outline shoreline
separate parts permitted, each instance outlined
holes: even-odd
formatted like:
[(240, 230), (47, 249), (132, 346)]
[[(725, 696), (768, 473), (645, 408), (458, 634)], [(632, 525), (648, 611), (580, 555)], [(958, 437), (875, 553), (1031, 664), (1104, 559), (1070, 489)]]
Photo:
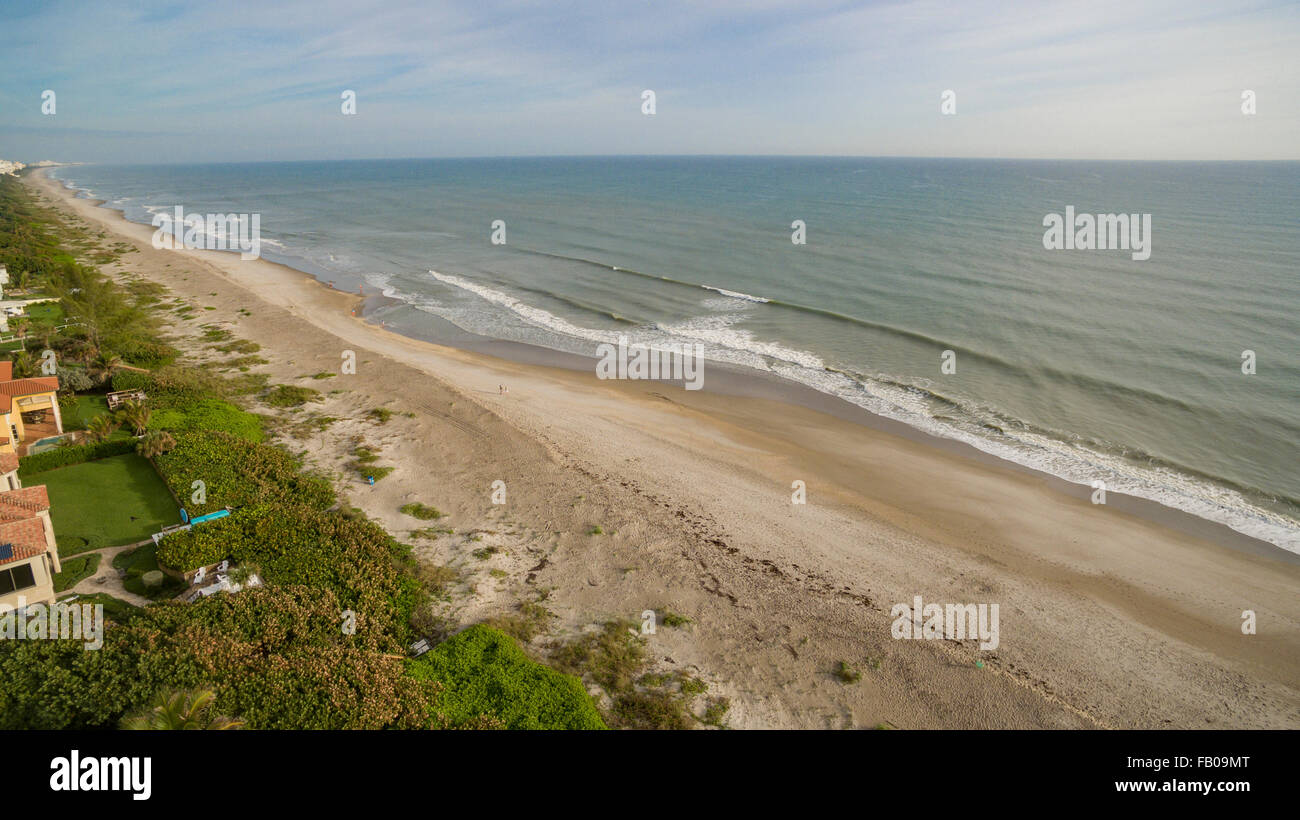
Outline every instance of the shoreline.
[[(878, 414), (798, 382), (722, 362), (708, 362), (709, 381), (699, 391), (734, 397), (767, 399), (824, 413), (874, 430), (936, 448), (949, 455), (1038, 477), (1055, 491), (1079, 499), (1091, 499), (1092, 488), (1029, 465), (1006, 459), (957, 439), (944, 437)], [(458, 327), (441, 318), (430, 314), (430, 324), (441, 329), (436, 333), (421, 335), (387, 330), (369, 319), (385, 306), (405, 304), (373, 291), (362, 295), (331, 287), (318, 273), (275, 258), (260, 260), (302, 277), (307, 284), (354, 297), (357, 318), (377, 329), (444, 349), (454, 349), (512, 363), (594, 374), (596, 358), (523, 342), (491, 338)], [(1242, 532), (1226, 524), (1147, 498), (1107, 489), (1107, 506), (1192, 536), (1255, 555), (1300, 566), (1300, 553)], [(123, 223), (144, 226), (128, 220), (120, 209), (106, 206), (107, 200), (81, 196), (81, 192), (47, 176), (48, 168), (39, 169), (31, 174), (60, 187), (82, 201), (115, 214)], [(671, 386), (672, 382), (647, 382), (648, 385)]]
[[(877, 416), (878, 426), (849, 416), (869, 413), (805, 387), (826, 405), (753, 377), (723, 377), (696, 395), (663, 383), (604, 382), (537, 352), (494, 345), (493, 355), (400, 336), (349, 314), (363, 302), (287, 265), (207, 251), (153, 251), (150, 229), (83, 199), (39, 171), (28, 183), (81, 218), (112, 231), (141, 250), (120, 262), (129, 271), (147, 256), (153, 278), (180, 292), (236, 291), (209, 315), (253, 334), (286, 374), (327, 363), (346, 344), (392, 372), (367, 389), (422, 412), (411, 431), (453, 435), (466, 424), (491, 433), (467, 436), (481, 461), (464, 461), (420, 437), (397, 436), (399, 469), (374, 496), (384, 498), (429, 478), (436, 454), (476, 481), (503, 472), (533, 529), (558, 534), (536, 573), (553, 583), (573, 626), (601, 612), (637, 613), (656, 598), (671, 598), (695, 620), (689, 639), (665, 636), (666, 655), (699, 665), (738, 703), (737, 721), (750, 726), (816, 726), (839, 714), (855, 726), (883, 721), (902, 726), (1300, 726), (1296, 681), (1300, 642), (1297, 556), (1219, 525), (1152, 502), (1111, 493), (1102, 511), (1087, 502), (1088, 489), (1000, 459)], [(910, 589), (932, 600), (997, 600), (1021, 614), (987, 673), (972, 679), (976, 651), (939, 642), (891, 642), (884, 613)], [(567, 515), (556, 491), (587, 485), (591, 476), (607, 516), (624, 516), (607, 555), (551, 527)], [(810, 654), (818, 670), (863, 647), (885, 660), (875, 689), (807, 679)], [(440, 487), (453, 518), (486, 520), (481, 491), (457, 487)], [(636, 559), (663, 571), (638, 589), (619, 568)], [(265, 328), (227, 307), (250, 302), (280, 312)], [(1243, 638), (1232, 621), (1244, 609), (1260, 609), (1261, 635)], [(789, 505), (790, 482), (806, 479), (810, 500), (805, 510)], [(421, 391), (449, 395), (447, 411), (413, 395)], [(530, 469), (546, 474), (551, 485), (529, 494)], [(167, 272), (180, 259), (199, 285)], [(337, 459), (337, 444), (321, 443), (314, 456)], [(383, 523), (396, 530), (411, 526), (389, 511)], [(961, 712), (970, 697), (985, 710), (976, 716)], [(410, 367), (438, 385), (410, 382)], [(542, 359), (517, 363), (495, 351)], [(814, 642), (814, 648), (779, 637), (786, 633)], [(504, 380), (512, 393), (498, 397), (493, 387)]]

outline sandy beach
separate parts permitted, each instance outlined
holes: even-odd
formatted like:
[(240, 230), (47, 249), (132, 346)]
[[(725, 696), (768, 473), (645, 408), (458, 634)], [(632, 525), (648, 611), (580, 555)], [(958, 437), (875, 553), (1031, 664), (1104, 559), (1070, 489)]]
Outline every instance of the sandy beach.
[[(660, 383), (598, 380), (594, 372), (523, 363), (411, 339), (365, 322), (359, 296), (331, 289), (297, 270), (229, 252), (152, 249), (151, 230), (69, 192), (41, 171), (24, 178), (46, 202), (137, 249), (102, 269), (157, 281), (198, 309), (187, 319), (171, 316), (176, 343), (197, 361), (212, 360), (198, 326), (213, 323), (260, 345), (271, 381), (312, 387), (327, 395), (309, 410), (341, 419), (324, 432), (285, 442), (315, 468), (336, 478), (344, 495), (399, 538), (426, 524), (398, 511), (408, 501), (437, 505), (454, 533), (415, 542), (422, 558), (460, 568), (467, 579), (446, 609), (449, 621), (466, 626), (547, 592), (547, 606), (561, 617), (552, 634), (572, 634), (615, 617), (640, 621), (643, 610), (669, 610), (691, 619), (683, 628), (661, 627), (647, 639), (659, 669), (691, 669), (732, 702), (727, 724), (742, 728), (1300, 728), (1300, 565), (1294, 556), (1221, 527), (1115, 494), (1106, 505), (1091, 504), (1087, 489), (857, 417), (862, 414), (724, 379), (700, 392)], [(890, 608), (917, 596), (927, 602), (999, 604), (1001, 633), (997, 650), (981, 652), (975, 640), (895, 640)], [(359, 436), (395, 471), (372, 487), (344, 469)], [(845, 685), (833, 673), (842, 660), (864, 670), (860, 682)], [(394, 412), (383, 426), (364, 418), (373, 407)], [(1242, 613), (1256, 614), (1258, 634), (1242, 634)], [(505, 482), (506, 504), (492, 504), (493, 482)], [(793, 483), (806, 485), (807, 504), (792, 504)], [(355, 352), (356, 374), (339, 373), (347, 351)], [(321, 381), (301, 378), (322, 371), (341, 374)], [(499, 548), (484, 561), (471, 554), (486, 547)]]

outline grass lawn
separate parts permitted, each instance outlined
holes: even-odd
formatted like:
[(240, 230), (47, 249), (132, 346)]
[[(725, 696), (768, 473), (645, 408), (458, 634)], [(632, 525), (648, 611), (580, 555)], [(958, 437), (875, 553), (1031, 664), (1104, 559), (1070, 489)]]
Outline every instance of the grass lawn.
[(179, 510), (161, 478), (147, 460), (137, 454), (131, 453), (42, 472), (24, 480), (25, 486), (46, 485), (51, 503), (51, 516), (60, 555), (69, 556), (91, 549), (133, 543), (147, 538), (164, 526), (180, 523)]
[[(41, 324), (56, 325), (66, 317), (59, 302), (44, 302), (38, 304), (30, 305), (25, 308), (26, 314), (33, 324)], [(42, 298), (44, 294), (32, 296), (26, 298)], [(11, 318), (11, 324), (15, 320)]]
[(166, 575), (161, 587), (149, 588), (144, 585), (142, 577), (145, 573), (159, 569), (156, 559), (156, 546), (151, 542), (135, 549), (120, 553), (113, 559), (113, 566), (117, 569), (125, 569), (127, 574), (123, 581), (123, 586), (127, 591), (156, 600), (174, 596), (187, 587), (184, 583)]
[(84, 430), (95, 417), (109, 414), (105, 397), (101, 395), (88, 394), (76, 396), (76, 404), (71, 408), (66, 408), (61, 405), (62, 422), (65, 430)]
[(102, 556), (96, 552), (84, 555), (71, 557), (61, 561), (62, 572), (55, 574), (53, 580), (54, 591), (57, 593), (65, 591), (73, 587), (82, 580), (94, 574), (97, 570)]

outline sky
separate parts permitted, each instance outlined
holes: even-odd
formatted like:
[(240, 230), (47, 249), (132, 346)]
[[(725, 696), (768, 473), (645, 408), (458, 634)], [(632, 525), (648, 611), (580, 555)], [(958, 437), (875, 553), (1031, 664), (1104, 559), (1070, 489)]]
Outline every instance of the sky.
[[(1235, 160), (1300, 159), (1300, 2), (1199, 2), (1152, 0), (897, 2), (794, 0), (424, 2), (345, 0), (198, 3), (5, 0), (0, 7), (0, 159), (164, 163), (368, 158), (620, 154), (740, 154)], [(343, 91), (356, 92), (356, 115), (342, 113)], [(1255, 92), (1255, 115), (1241, 113), (1246, 89)], [(956, 114), (942, 113), (942, 94), (953, 90)], [(655, 93), (655, 114), (642, 113), (645, 90)], [(41, 113), (45, 91), (54, 91), (54, 114)]]

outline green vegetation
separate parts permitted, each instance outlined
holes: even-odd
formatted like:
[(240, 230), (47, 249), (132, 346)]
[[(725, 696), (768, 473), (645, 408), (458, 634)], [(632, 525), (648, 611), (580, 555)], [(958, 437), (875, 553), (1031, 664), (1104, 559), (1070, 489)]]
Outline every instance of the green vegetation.
[(154, 413), (149, 422), (149, 429), (179, 432), (201, 430), (225, 432), (251, 442), (261, 442), (264, 437), (261, 417), (245, 411), (225, 400), (213, 398), (203, 398), (188, 404), (184, 410), (177, 408), (162, 410)]
[(668, 610), (663, 610), (659, 617), (660, 622), (664, 625), (670, 627), (682, 627), (692, 623), (691, 619), (687, 617)]
[(704, 683), (684, 672), (665, 674), (642, 674), (648, 663), (643, 642), (637, 633), (638, 624), (630, 621), (609, 621), (597, 632), (587, 633), (556, 649), (552, 657), (560, 669), (593, 681), (604, 689), (613, 702), (606, 722), (616, 728), (659, 729), (683, 729), (691, 727), (693, 717), (689, 708), (691, 700), (707, 689)]
[(97, 417), (109, 415), (106, 400), (102, 395), (91, 395), (74, 395), (69, 402), (60, 401), (60, 411), (64, 429), (69, 431), (86, 429), (90, 422)]
[(839, 679), (842, 683), (849, 684), (856, 683), (861, 680), (862, 675), (861, 671), (847, 661), (840, 660), (834, 672), (835, 677)]
[(128, 437), (123, 440), (112, 441), (91, 445), (80, 445), (60, 447), (20, 459), (19, 477), (25, 481), (32, 476), (45, 471), (102, 458), (133, 452), (135, 448), (135, 442)]
[(300, 471), (298, 462), (286, 451), (273, 445), (257, 444), (221, 431), (193, 431), (175, 434), (176, 448), (156, 460), (159, 472), (178, 498), (190, 499), (195, 481), (202, 481), (207, 499), (202, 503), (187, 503), (185, 508), (192, 516), (209, 513), (230, 506), (235, 507), (275, 502), (304, 504), (317, 509), (326, 509), (334, 503), (333, 491), (324, 479)]
[(488, 626), (478, 625), (454, 636), (419, 658), (408, 662), (416, 679), (437, 681), (442, 687), (435, 706), (453, 727), (485, 718), (495, 719), (506, 729), (602, 729), (606, 727), (590, 697), (578, 679), (561, 673), (530, 660), (508, 636)]
[(54, 591), (58, 593), (70, 589), (83, 580), (91, 576), (97, 571), (102, 556), (96, 552), (90, 554), (66, 558), (61, 563), (62, 571), (54, 575), (53, 581)]
[(51, 504), (50, 513), (61, 556), (70, 556), (88, 550), (137, 542), (145, 539), (165, 526), (180, 522), (178, 509), (166, 486), (147, 460), (132, 452), (47, 471), (24, 479), (47, 486)]
[[(161, 572), (157, 562), (155, 545), (151, 542), (134, 549), (121, 552), (113, 560), (113, 568), (127, 571), (122, 585), (127, 591), (156, 600), (173, 597), (187, 587), (184, 583)], [(145, 582), (144, 575), (156, 572), (163, 575), (162, 583), (154, 587)]]
[(204, 523), (163, 538), (157, 560), (183, 572), (231, 558), (236, 564), (257, 563), (267, 584), (298, 585), (331, 592), (347, 607), (351, 607), (369, 621), (388, 625), (392, 635), (406, 638), (405, 622), (420, 599), (419, 584), (409, 569), (409, 548), (393, 540), (381, 527), (370, 521), (346, 518), (338, 513), (290, 503), (276, 503), (240, 510), (228, 517)]
[(414, 502), (403, 505), (400, 509), (400, 512), (421, 520), (435, 520), (443, 517), (443, 513), (433, 507), (425, 505), (422, 503)]
[(369, 411), (367, 415), (371, 420), (381, 424), (387, 423), (393, 415), (392, 411), (385, 408), (374, 408)]
[[(39, 288), (61, 299), (31, 329), (68, 370), (61, 400), (88, 426), (108, 417), (86, 393), (108, 388), (145, 390), (149, 415), (144, 428), (158, 472), (133, 451), (135, 440), (63, 448), (21, 460), (21, 475), (50, 486), (55, 526), (65, 560), (64, 585), (93, 568), (97, 555), (79, 562), (64, 541), (69, 536), (83, 549), (142, 538), (178, 517), (172, 492), (194, 516), (230, 506), (233, 514), (116, 556), (128, 590), (159, 601), (139, 609), (101, 593), (80, 600), (103, 604), (111, 619), (101, 650), (88, 653), (79, 641), (0, 641), (0, 729), (106, 729), (118, 727), (127, 716), (189, 715), (205, 725), (210, 716), (236, 716), (252, 729), (323, 729), (548, 727), (600, 728), (601, 720), (579, 682), (528, 660), (506, 634), (482, 628), (415, 661), (404, 659), (412, 638), (448, 632), (431, 603), (460, 579), (454, 569), (417, 566), (408, 548), (336, 497), (327, 480), (304, 472), (289, 451), (264, 442), (260, 418), (244, 409), (251, 395), (273, 407), (291, 408), (322, 399), (320, 392), (281, 384), (268, 388), (266, 376), (175, 364), (178, 352), (162, 340), (162, 323), (193, 322), (196, 309), (126, 271), (119, 285), (82, 260), (101, 263), (120, 254), (33, 202), (15, 179), (0, 177), (0, 261), (8, 264), (13, 287)], [(187, 569), (231, 557), (243, 570), (256, 566), (266, 585), (183, 604), (165, 600), (184, 586), (168, 576), (159, 587), (146, 586), (144, 578), (164, 563)], [(201, 340), (225, 353), (251, 357), (259, 349), (216, 324), (202, 325)], [(553, 616), (535, 603), (521, 608), (515, 627), (522, 633), (545, 628)], [(29, 351), (14, 354), (15, 372), (31, 374), (39, 364)], [(425, 520), (442, 516), (436, 509), (418, 503), (403, 509)], [(340, 629), (345, 609), (356, 613), (356, 629)], [(55, 331), (52, 321), (64, 315), (80, 323)], [(169, 435), (175, 447), (162, 453)]]
[[(74, 603), (79, 604), (102, 605), (105, 618), (117, 623), (124, 623), (139, 612), (139, 608), (127, 602), (106, 593), (92, 593), (90, 594), (80, 594), (76, 596)], [(67, 597), (59, 599), (66, 601)]]
[(359, 444), (353, 449), (354, 460), (349, 462), (349, 466), (364, 479), (373, 477), (376, 482), (382, 479), (393, 472), (395, 468), (390, 466), (378, 466), (374, 463), (380, 458), (378, 452)]
[(710, 698), (707, 703), (703, 715), (699, 718), (700, 722), (705, 724), (723, 728), (726, 714), (729, 710), (731, 703), (729, 698), (719, 696)]
[(251, 354), (259, 352), (261, 348), (259, 344), (246, 340), (241, 339), (222, 345), (212, 345), (212, 347), (220, 352), (225, 353)]
[(299, 407), (309, 402), (321, 401), (322, 393), (313, 389), (290, 385), (277, 385), (270, 390), (268, 394), (262, 397), (262, 401), (272, 407), (285, 408)]
[(446, 594), (450, 586), (460, 580), (460, 573), (451, 567), (447, 566), (427, 564), (417, 566), (416, 572), (418, 579), (424, 584), (425, 588), (435, 595), (442, 596)]
[(547, 632), (556, 616), (539, 603), (529, 602), (520, 602), (515, 613), (495, 617), (488, 620), (487, 624), (525, 643), (529, 643), (536, 637)]
[(244, 720), (213, 714), (212, 707), (217, 694), (208, 688), (185, 692), (166, 690), (158, 693), (149, 706), (137, 713), (122, 720), (121, 728), (127, 730), (231, 730), (243, 728)]

